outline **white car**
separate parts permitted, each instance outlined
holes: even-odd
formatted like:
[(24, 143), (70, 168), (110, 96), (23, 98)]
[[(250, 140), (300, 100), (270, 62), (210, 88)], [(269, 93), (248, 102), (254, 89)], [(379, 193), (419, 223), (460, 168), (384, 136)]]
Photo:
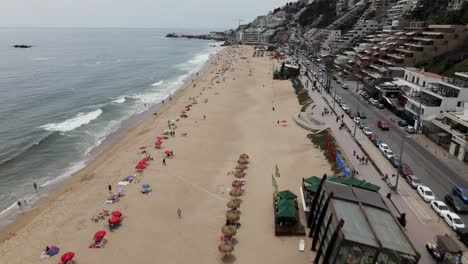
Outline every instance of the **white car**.
[(393, 150), (385, 150), (382, 152), (384, 156), (388, 159), (390, 159), (394, 156), (395, 156), (393, 152), (391, 151)]
[(422, 185), (420, 185), (417, 187), (417, 191), (418, 193), (425, 202), (430, 202), (433, 200), (435, 200), (435, 197), (433, 193), (430, 188), (427, 187)]
[(342, 86), (343, 89), (348, 89), (348, 86), (345, 82)]
[(372, 98), (371, 97), (368, 101), (373, 105), (375, 106), (379, 103), (378, 102), (376, 99)]
[(358, 124), (360, 123), (361, 119), (359, 117), (355, 117), (354, 120), (355, 123)]
[(430, 204), (433, 210), (439, 215), (443, 217), (448, 213), (450, 213), (450, 211), (446, 204), (443, 202), (438, 200), (434, 200), (430, 202)]
[(379, 148), (382, 153), (387, 150), (390, 150), (389, 146), (387, 144), (383, 143), (382, 142), (379, 146)]
[(341, 106), (344, 111), (350, 110), (349, 106), (346, 104), (342, 104)]
[(445, 222), (454, 230), (465, 228), (465, 225), (461, 218), (456, 214), (452, 212), (448, 212), (444, 217)]
[(372, 134), (373, 133), (371, 129), (368, 127), (364, 127), (362, 130), (365, 135), (368, 136)]

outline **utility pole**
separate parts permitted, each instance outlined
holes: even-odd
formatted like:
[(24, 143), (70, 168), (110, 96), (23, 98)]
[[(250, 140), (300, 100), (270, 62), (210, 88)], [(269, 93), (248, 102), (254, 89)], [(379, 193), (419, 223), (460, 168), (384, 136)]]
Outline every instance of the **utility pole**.
[(400, 153), (400, 159), (397, 170), (397, 176), (395, 185), (394, 189), (395, 193), (398, 193), (398, 186), (400, 174), (401, 167), (402, 161), (403, 150), (406, 137), (404, 133), (406, 132), (402, 132), (402, 139)]

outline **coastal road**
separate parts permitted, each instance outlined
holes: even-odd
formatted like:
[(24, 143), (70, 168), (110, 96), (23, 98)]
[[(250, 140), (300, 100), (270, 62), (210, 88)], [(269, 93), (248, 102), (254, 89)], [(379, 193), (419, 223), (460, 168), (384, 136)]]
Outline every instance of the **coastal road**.
[[(333, 91), (345, 101), (350, 107), (355, 114), (358, 110), (365, 112), (367, 117), (366, 121), (369, 127), (380, 137), (383, 142), (387, 143), (396, 155), (399, 155), (403, 137), (405, 137), (405, 144), (403, 150), (402, 161), (410, 166), (416, 176), (420, 178), (423, 184), (431, 188), (438, 200), (444, 200), (444, 195), (452, 193), (452, 189), (455, 185), (459, 185), (468, 187), (468, 165), (454, 159), (448, 161), (445, 157), (441, 159), (441, 155), (450, 155), (446, 152), (440, 152), (436, 154), (426, 148), (417, 137), (425, 137), (422, 135), (417, 135), (413, 136), (406, 133), (396, 122), (399, 118), (387, 109), (379, 109), (365, 101), (356, 93), (356, 82), (348, 82), (349, 89), (342, 89), (341, 85), (332, 80), (331, 86)], [(384, 131), (378, 128), (377, 123), (380, 120), (386, 120), (390, 125), (389, 131)], [(308, 70), (314, 72), (319, 68), (323, 70), (324, 66), (312, 63)], [(459, 215), (467, 225), (468, 223), (468, 215)], [(401, 178), (400, 178), (400, 186), (407, 183)], [(306, 61), (305, 57), (300, 55), (301, 61)], [(326, 80), (326, 73), (323, 71), (323, 79)], [(390, 161), (387, 165), (391, 168)], [(341, 107), (337, 103), (335, 107)]]

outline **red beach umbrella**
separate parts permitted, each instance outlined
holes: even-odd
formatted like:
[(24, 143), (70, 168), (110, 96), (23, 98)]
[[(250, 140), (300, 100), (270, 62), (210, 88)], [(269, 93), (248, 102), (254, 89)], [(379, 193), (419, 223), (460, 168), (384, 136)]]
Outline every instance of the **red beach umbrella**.
[(163, 140), (163, 137), (159, 136), (155, 138), (159, 141)]
[(66, 252), (66, 253), (62, 255), (61, 260), (62, 262), (66, 263), (68, 261), (72, 260), (75, 255), (75, 253), (73, 252)]
[(97, 240), (102, 240), (106, 234), (106, 231), (102, 230), (98, 231), (97, 231), (94, 236), (94, 239)]
[(283, 120), (280, 122), (285, 123), (287, 122), (287, 120)]
[(145, 148), (147, 147), (143, 146), (139, 148), (140, 150), (147, 149)]
[(114, 216), (112, 217), (108, 220), (109, 225), (110, 224), (116, 224), (120, 223), (121, 219), (122, 218)]
[(154, 144), (156, 145), (162, 145), (162, 141), (159, 141)]
[(114, 211), (110, 214), (113, 216), (117, 217), (121, 217), (122, 216), (122, 212), (118, 211)]
[(164, 153), (167, 155), (171, 154), (172, 151), (170, 150), (166, 150)]

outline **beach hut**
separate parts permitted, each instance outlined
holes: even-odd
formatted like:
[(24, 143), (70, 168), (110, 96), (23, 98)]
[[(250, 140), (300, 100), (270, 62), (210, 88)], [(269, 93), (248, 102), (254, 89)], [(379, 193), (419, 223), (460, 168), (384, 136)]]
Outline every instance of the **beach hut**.
[(279, 207), (277, 212), (276, 214), (280, 221), (295, 221), (296, 219), (296, 215), (297, 211), (296, 207), (286, 206), (281, 206), (283, 207)]
[(288, 190), (283, 190), (285, 191), (282, 191), (278, 193), (278, 197), (281, 199), (295, 199), (298, 197), (295, 194)]

